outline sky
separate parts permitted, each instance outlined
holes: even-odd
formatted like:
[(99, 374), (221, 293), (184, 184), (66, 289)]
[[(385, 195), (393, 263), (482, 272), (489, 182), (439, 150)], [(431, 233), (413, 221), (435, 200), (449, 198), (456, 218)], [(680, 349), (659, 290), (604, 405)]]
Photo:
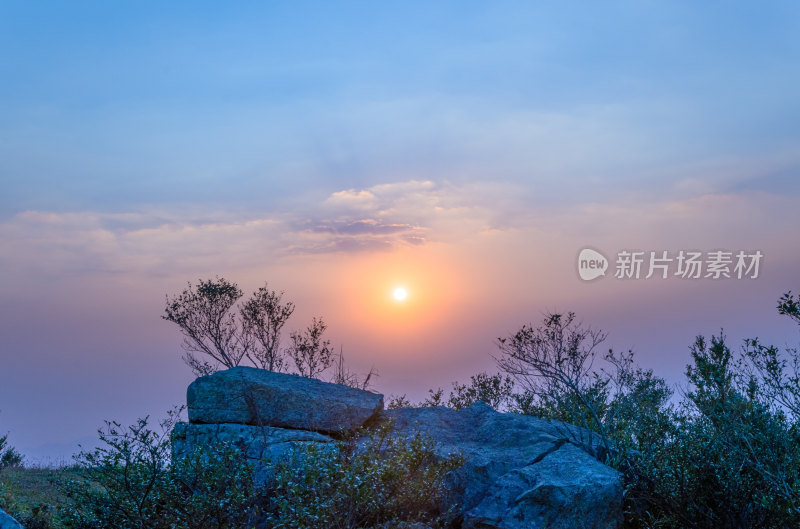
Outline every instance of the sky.
[[(298, 306), (286, 329), (301, 329), (319, 315), (328, 323), (328, 336), (355, 372), (379, 371), (374, 390), (419, 400), (431, 389), (495, 368), (496, 339), (541, 321), (546, 313), (575, 311), (580, 321), (609, 333), (604, 347), (634, 351), (638, 362), (679, 386), (695, 335), (725, 332), (735, 350), (746, 336), (796, 347), (800, 329), (774, 309), (781, 293), (800, 290), (800, 212), (800, 5), (795, 2), (240, 2), (9, 2), (0, 2), (0, 431), (32, 462), (57, 463), (93, 441), (106, 418), (128, 423), (143, 415), (161, 419), (172, 406), (182, 404), (193, 373), (181, 360), (180, 332), (161, 318), (166, 298), (202, 278), (225, 277), (251, 292), (266, 283)], [(700, 252), (706, 266), (714, 252), (730, 253), (729, 278), (677, 275), (679, 252)], [(582, 280), (577, 256), (587, 247), (606, 259), (606, 275)], [(644, 252), (641, 276), (617, 277), (621, 252)], [(647, 276), (650, 252), (670, 259), (667, 279)], [(762, 255), (758, 270), (736, 277), (737, 253)], [(403, 303), (391, 298), (398, 285), (409, 291)]]

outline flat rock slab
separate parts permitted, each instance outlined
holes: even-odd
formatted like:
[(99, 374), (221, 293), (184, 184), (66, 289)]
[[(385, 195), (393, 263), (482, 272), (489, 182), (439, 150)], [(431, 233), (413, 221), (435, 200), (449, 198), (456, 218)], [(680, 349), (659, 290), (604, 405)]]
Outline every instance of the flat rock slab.
[(191, 423), (214, 424), (230, 423), (298, 429), (329, 433), (348, 431), (361, 427), (383, 410), (383, 395), (296, 375), (277, 373), (245, 366), (239, 366), (196, 379), (189, 387), (187, 393), (188, 416)]

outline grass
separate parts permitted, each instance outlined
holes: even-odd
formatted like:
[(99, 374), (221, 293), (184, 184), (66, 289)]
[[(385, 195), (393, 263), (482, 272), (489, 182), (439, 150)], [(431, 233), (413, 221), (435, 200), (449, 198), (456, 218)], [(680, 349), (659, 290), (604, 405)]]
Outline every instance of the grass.
[(62, 491), (62, 485), (71, 480), (80, 478), (79, 470), (73, 467), (51, 468), (27, 468), (17, 467), (0, 470), (0, 507), (19, 521), (28, 529), (61, 529), (63, 526), (58, 515), (59, 508), (70, 505), (70, 500)]

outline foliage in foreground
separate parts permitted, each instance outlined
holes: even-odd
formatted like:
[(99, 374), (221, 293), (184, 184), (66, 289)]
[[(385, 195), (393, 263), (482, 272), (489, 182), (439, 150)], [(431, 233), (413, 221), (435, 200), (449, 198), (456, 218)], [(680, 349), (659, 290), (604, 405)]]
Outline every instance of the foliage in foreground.
[(434, 525), (440, 522), (437, 511), (443, 477), (461, 462), (456, 458), (440, 458), (435, 454), (433, 441), (419, 436), (410, 438), (393, 437), (389, 425), (336, 445), (297, 447), (286, 461), (276, 467), (274, 479), (265, 488), (257, 489), (254, 484), (252, 466), (236, 447), (206, 447), (184, 457), (170, 460), (169, 433), (177, 415), (173, 414), (158, 431), (151, 429), (146, 418), (127, 428), (112, 422), (98, 433), (105, 446), (80, 455), (82, 478), (69, 483), (65, 491), (73, 501), (62, 513), (60, 523), (69, 528), (171, 529), (264, 527), (269, 528), (365, 528), (404, 521), (425, 521)]
[(79, 470), (73, 467), (48, 468), (44, 467), (16, 467), (5, 470), (0, 476), (0, 508), (11, 514), (27, 529), (61, 529), (65, 528), (60, 512), (71, 504), (64, 492), (67, 482), (81, 478)]
[[(626, 527), (639, 528), (771, 528), (800, 527), (800, 355), (796, 349), (783, 350), (762, 344), (756, 339), (746, 340), (739, 355), (731, 351), (722, 332), (708, 340), (700, 335), (690, 349), (692, 363), (686, 369), (688, 388), (676, 399), (664, 379), (636, 366), (631, 352), (621, 354), (611, 351), (598, 358), (598, 349), (606, 334), (580, 324), (572, 314), (548, 314), (539, 326), (526, 326), (513, 335), (499, 339), (497, 361), (503, 374), (473, 376), (470, 384), (455, 383), (448, 399), (441, 388), (420, 405), (446, 405), (457, 409), (482, 399), (499, 409), (559, 420), (582, 428), (563, 427), (563, 433), (604, 462), (622, 471), (625, 479)], [(800, 324), (800, 300), (788, 293), (778, 301), (778, 311)], [(403, 396), (389, 405), (410, 405)]]
[(100, 528), (138, 528), (167, 529), (213, 527), (222, 529), (252, 526), (258, 514), (258, 503), (254, 492), (251, 468), (236, 449), (225, 449), (195, 453), (175, 462), (170, 461), (170, 432), (178, 414), (173, 412), (158, 431), (151, 429), (146, 418), (127, 428), (111, 421), (98, 433), (105, 446), (80, 454), (78, 459), (83, 472), (83, 479), (70, 482), (65, 492), (74, 500), (73, 507), (63, 512), (67, 527), (79, 529)]
[(418, 435), (408, 438), (391, 436), (391, 425), (385, 425), (361, 439), (354, 438), (345, 443), (337, 445), (312, 445), (295, 450), (291, 457), (279, 466), (271, 499), (272, 509), (269, 520), (273, 528), (335, 529), (378, 528), (395, 522), (423, 522), (432, 526), (440, 526), (445, 522), (439, 512), (443, 492), (442, 484), (446, 474), (460, 465), (462, 460), (456, 455), (442, 458), (436, 454), (434, 440)]

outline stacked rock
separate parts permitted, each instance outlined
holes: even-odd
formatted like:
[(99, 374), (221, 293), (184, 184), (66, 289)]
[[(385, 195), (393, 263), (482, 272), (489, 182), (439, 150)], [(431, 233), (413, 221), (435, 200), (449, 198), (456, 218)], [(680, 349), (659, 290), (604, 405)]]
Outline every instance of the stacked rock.
[(178, 423), (173, 430), (172, 439), (173, 457), (180, 457), (199, 448), (211, 448), (225, 446), (239, 448), (254, 465), (257, 484), (262, 485), (269, 478), (271, 466), (282, 459), (290, 448), (315, 443), (332, 443), (334, 438), (363, 426), (383, 412), (383, 395), (296, 375), (277, 373), (245, 366), (240, 366), (198, 378), (189, 387), (187, 393), (188, 423)]
[(333, 448), (340, 435), (388, 418), (395, 422), (392, 435), (413, 436), (420, 433), (434, 439), (441, 458), (460, 453), (465, 463), (448, 476), (445, 512), (453, 513), (463, 529), (583, 528), (608, 529), (620, 527), (622, 519), (622, 482), (620, 473), (589, 455), (597, 445), (593, 434), (566, 424), (513, 413), (499, 413), (481, 401), (461, 410), (439, 407), (406, 408), (384, 411), (383, 395), (303, 377), (246, 367), (236, 367), (196, 379), (188, 388), (187, 396), (189, 423), (178, 423), (173, 432), (173, 457), (180, 457), (196, 448), (235, 447), (254, 463), (256, 485), (263, 485), (269, 480), (275, 464), (285, 460), (290, 448), (310, 444)]

